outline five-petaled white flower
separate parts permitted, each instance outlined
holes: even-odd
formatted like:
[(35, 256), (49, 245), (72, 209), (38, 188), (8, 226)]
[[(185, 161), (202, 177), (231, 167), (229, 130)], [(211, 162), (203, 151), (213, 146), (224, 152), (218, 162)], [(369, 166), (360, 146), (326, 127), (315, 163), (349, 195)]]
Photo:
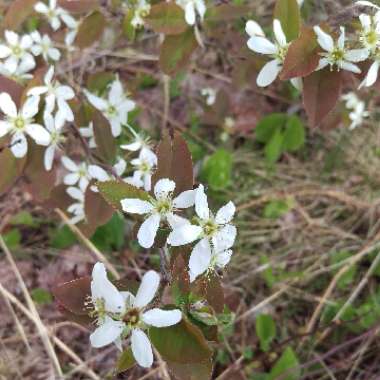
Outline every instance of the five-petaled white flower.
[(51, 113), (54, 111), (56, 104), (58, 109), (56, 113), (56, 117), (59, 121), (59, 123), (67, 121), (72, 122), (74, 119), (74, 115), (67, 101), (72, 99), (75, 97), (75, 93), (71, 87), (65, 85), (61, 85), (58, 81), (53, 81), (54, 71), (54, 66), (51, 66), (44, 76), (44, 86), (37, 86), (32, 88), (28, 91), (28, 95), (38, 96), (45, 95), (45, 101), (46, 105), (45, 109), (45, 113)]
[(63, 21), (69, 28), (75, 21), (72, 16), (64, 9), (58, 6), (57, 5), (57, 0), (49, 0), (49, 6), (42, 2), (38, 2), (34, 7), (35, 11), (44, 15), (47, 19), (49, 23), (53, 30), (58, 30), (61, 26), (61, 21)]
[(151, 7), (149, 3), (145, 0), (138, 0), (133, 10), (133, 17), (131, 21), (131, 25), (135, 28), (139, 28), (143, 26), (144, 24), (144, 17), (146, 17), (150, 12)]
[[(236, 237), (236, 227), (230, 223), (235, 213), (235, 207), (233, 203), (229, 202), (218, 211), (214, 217), (209, 208), (206, 194), (205, 194), (203, 185), (199, 185), (195, 194), (195, 210), (198, 217), (195, 225), (184, 219), (178, 223), (168, 237), (167, 243), (173, 246), (179, 246), (188, 244), (193, 242), (199, 240), (193, 249), (189, 261), (190, 275), (191, 281), (204, 272), (211, 266), (216, 266), (219, 257), (231, 256), (229, 249), (232, 247)], [(223, 259), (223, 262), (227, 260)]]
[(24, 157), (27, 153), (28, 145), (26, 135), (28, 135), (39, 145), (47, 146), (50, 142), (50, 136), (46, 129), (42, 126), (34, 122), (34, 117), (38, 114), (39, 99), (36, 97), (28, 97), (18, 112), (16, 106), (9, 94), (5, 93), (0, 93), (0, 109), (5, 115), (5, 119), (0, 121), (0, 138), (4, 136), (8, 133), (12, 135), (11, 142), (11, 150), (14, 156), (18, 158)]
[(113, 136), (118, 137), (121, 133), (122, 129), (122, 125), (127, 123), (128, 113), (135, 108), (135, 102), (127, 98), (124, 93), (122, 85), (119, 79), (117, 79), (111, 84), (107, 100), (97, 96), (85, 90), (85, 94), (89, 102), (97, 109), (103, 113), (110, 123)]
[(350, 92), (346, 94), (341, 99), (345, 101), (345, 105), (347, 109), (352, 110), (349, 114), (349, 119), (350, 117), (351, 123), (349, 129), (351, 130), (363, 124), (364, 120), (370, 116), (370, 113), (366, 110), (366, 106), (364, 101), (360, 100), (354, 92)]
[(157, 164), (157, 157), (151, 150), (147, 149), (143, 149), (140, 153), (138, 158), (131, 160), (131, 164), (134, 166), (135, 170), (132, 177), (125, 178), (125, 181), (139, 188), (142, 187), (147, 191), (151, 191), (151, 179), (153, 171)]
[(57, 61), (60, 59), (61, 55), (60, 51), (54, 47), (53, 42), (47, 34), (42, 35), (37, 31), (33, 31), (30, 35), (34, 43), (31, 48), (31, 52), (36, 56), (42, 55), (43, 59), (47, 62), (50, 60)]
[(206, 98), (206, 103), (208, 106), (212, 106), (215, 102), (216, 98), (216, 90), (210, 87), (206, 87), (201, 90), (201, 95)]
[(97, 348), (105, 346), (114, 342), (121, 349), (121, 338), (131, 335), (131, 347), (133, 355), (139, 365), (148, 368), (153, 364), (153, 353), (151, 344), (148, 337), (144, 331), (151, 326), (159, 328), (171, 326), (180, 322), (182, 318), (182, 314), (180, 310), (164, 310), (157, 308), (148, 308), (154, 298), (159, 286), (160, 278), (158, 274), (153, 270), (146, 272), (142, 278), (140, 286), (135, 297), (132, 293), (125, 291), (120, 292), (108, 279), (105, 267), (102, 263), (96, 263), (93, 269), (91, 287), (91, 297), (94, 308), (93, 314), (96, 318), (98, 327), (90, 336), (90, 341), (92, 346)]
[(158, 180), (154, 187), (155, 200), (152, 196), (149, 200), (143, 200), (134, 198), (121, 200), (121, 203), (123, 211), (148, 216), (142, 224), (137, 235), (139, 244), (144, 248), (148, 248), (152, 247), (161, 221), (167, 221), (170, 225), (175, 217), (174, 212), (178, 209), (183, 209), (188, 208), (194, 205), (194, 190), (188, 190), (183, 192), (173, 199), (173, 194), (176, 185), (174, 181), (173, 181), (166, 178)]
[(0, 63), (0, 74), (8, 78), (10, 78), (16, 80), (16, 81), (21, 80), (28, 80), (33, 78), (33, 74), (29, 73), (35, 66), (35, 62), (33, 61), (26, 61), (21, 66), (21, 64), (15, 67), (11, 70), (2, 63)]
[(84, 204), (85, 200), (85, 195), (84, 190), (81, 189), (77, 187), (73, 187), (71, 186), (66, 189), (67, 194), (77, 202), (72, 203), (67, 209), (68, 214), (69, 213), (73, 215), (72, 216), (69, 221), (73, 225), (85, 220), (86, 219), (85, 214)]
[(81, 136), (88, 139), (88, 144), (89, 148), (96, 148), (97, 146), (94, 134), (94, 129), (93, 122), (90, 122), (88, 126), (86, 127), (80, 127), (79, 130)]
[(45, 151), (44, 158), (44, 166), (47, 171), (50, 171), (52, 168), (56, 149), (61, 147), (61, 144), (65, 141), (65, 137), (62, 133), (63, 122), (56, 117), (54, 118), (50, 113), (45, 113), (44, 117), (44, 121), (45, 127), (50, 135), (50, 141), (49, 145)]
[(30, 35), (24, 35), (20, 37), (18, 34), (12, 31), (7, 30), (4, 32), (6, 44), (0, 44), (0, 58), (5, 59), (4, 64), (5, 69), (11, 72), (15, 72), (19, 66), (21, 71), (25, 71), (25, 68), (35, 67), (35, 61), (33, 56), (30, 51), (33, 43), (32, 39)]
[(63, 165), (70, 173), (64, 177), (64, 184), (69, 185), (74, 185), (78, 183), (80, 190), (85, 191), (89, 183), (92, 178), (88, 171), (88, 167), (87, 163), (83, 162), (79, 164), (77, 164), (69, 158), (67, 156), (63, 156), (61, 160)]
[(202, 22), (206, 11), (206, 6), (204, 0), (176, 0), (177, 5), (178, 5), (184, 9), (185, 13), (185, 17), (186, 23), (190, 25), (191, 26), (195, 24), (197, 14), (198, 14)]
[(265, 37), (265, 34), (260, 26), (255, 21), (251, 20), (247, 21), (245, 29), (247, 33), (250, 37), (247, 43), (248, 48), (258, 53), (271, 56), (273, 59), (264, 65), (257, 78), (257, 85), (261, 87), (265, 87), (271, 84), (277, 77), (282, 68), (283, 64), (288, 48), (288, 44), (280, 22), (277, 18), (273, 22), (273, 28), (275, 39), (275, 44)]
[(363, 61), (367, 59), (369, 54), (368, 50), (364, 48), (362, 49), (356, 49), (348, 50), (345, 46), (345, 28), (341, 26), (340, 30), (341, 32), (337, 42), (327, 33), (322, 30), (319, 26), (315, 26), (314, 31), (317, 36), (317, 40), (320, 46), (326, 52), (320, 53), (321, 57), (319, 61), (319, 64), (316, 70), (320, 70), (330, 65), (331, 71), (335, 65), (338, 71), (342, 69), (355, 73), (361, 73), (360, 69), (355, 63)]

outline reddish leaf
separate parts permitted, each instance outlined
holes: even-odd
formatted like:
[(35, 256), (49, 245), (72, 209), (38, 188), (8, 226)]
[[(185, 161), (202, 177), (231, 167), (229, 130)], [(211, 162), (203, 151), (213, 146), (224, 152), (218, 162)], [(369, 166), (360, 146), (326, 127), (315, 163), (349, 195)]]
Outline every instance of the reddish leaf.
[(84, 13), (92, 11), (98, 8), (99, 6), (99, 0), (58, 0), (58, 5), (65, 9), (71, 13)]
[(284, 63), (282, 71), (280, 74), (280, 79), (285, 80), (297, 77), (304, 77), (312, 73), (317, 67), (320, 59), (319, 52), (319, 46), (314, 32), (312, 28), (304, 27), (301, 31), (300, 37), (295, 40), (290, 44)]
[(175, 376), (176, 379), (185, 380), (210, 380), (212, 375), (213, 365), (211, 360), (207, 360), (202, 362), (196, 363), (186, 364), (167, 361), (167, 364), (171, 373)]
[(331, 71), (329, 67), (315, 72), (308, 76), (304, 79), (303, 100), (305, 109), (309, 119), (310, 125), (313, 127), (318, 126), (328, 114), (335, 106), (340, 96), (341, 90), (341, 72), (335, 71)]
[(90, 46), (96, 42), (100, 39), (103, 33), (105, 27), (106, 21), (104, 15), (98, 11), (94, 11), (82, 21), (79, 27), (78, 33), (75, 40), (75, 45), (81, 48), (85, 48)]
[(174, 3), (169, 3), (163, 2), (152, 6), (149, 15), (144, 19), (146, 22), (155, 32), (160, 33), (172, 35), (179, 34), (185, 32), (188, 26), (185, 21), (183, 9)]
[(91, 277), (88, 276), (71, 281), (58, 286), (53, 289), (53, 293), (58, 302), (65, 308), (70, 312), (79, 315), (88, 315), (88, 311), (85, 304), (89, 299), (91, 295)]
[(300, 8), (298, 4), (297, 0), (277, 0), (274, 13), (274, 18), (279, 20), (281, 24), (283, 30), (287, 38), (288, 43), (289, 42), (297, 38), (299, 34), (301, 20), (300, 15)]
[(93, 109), (92, 118), (94, 130), (94, 134), (96, 145), (97, 145), (96, 150), (98, 156), (106, 162), (112, 164), (115, 159), (117, 151), (116, 139), (113, 137), (110, 124), (100, 111)]
[(34, 11), (34, 6), (38, 0), (15, 0), (11, 2), (10, 1), (10, 5), (8, 9), (2, 22), (2, 29), (5, 30), (9, 29), (10, 30), (16, 30)]
[(175, 132), (173, 140), (167, 132), (164, 132), (163, 138), (158, 147), (157, 152), (158, 162), (157, 169), (152, 179), (153, 186), (160, 178), (168, 178), (173, 180), (176, 184), (175, 195), (187, 190), (193, 189), (193, 168), (191, 155), (186, 142), (179, 133)]
[(21, 100), (24, 89), (23, 87), (13, 80), (12, 80), (0, 75), (0, 93), (4, 92), (8, 93), (16, 104), (18, 107), (20, 104)]
[(26, 157), (22, 158), (15, 158), (10, 149), (7, 147), (9, 143), (9, 139), (6, 137), (1, 139), (0, 140), (0, 169), (1, 173), (0, 178), (0, 195), (6, 192), (13, 184), (22, 173), (26, 163)]
[(114, 209), (106, 202), (100, 193), (95, 192), (91, 190), (92, 184), (91, 184), (86, 188), (85, 199), (85, 213), (86, 217), (87, 225), (91, 226), (91, 230), (94, 230), (95, 228), (108, 222), (114, 213)]
[(188, 64), (191, 55), (197, 46), (197, 42), (195, 38), (193, 28), (188, 28), (184, 33), (176, 35), (170, 35), (166, 36), (160, 50), (159, 64), (162, 71), (169, 75), (173, 75), (178, 71), (185, 68), (186, 64)]
[(227, 21), (232, 21), (238, 18), (245, 17), (249, 11), (249, 7), (243, 5), (225, 4), (220, 4), (220, 5), (208, 7), (207, 12), (205, 17), (205, 21), (213, 23)]
[(68, 207), (73, 203), (76, 201), (70, 197), (66, 192), (67, 186), (63, 184), (57, 185), (59, 186), (54, 187), (50, 193), (49, 199), (45, 202), (47, 208), (54, 209), (54, 208), (58, 208), (65, 212)]

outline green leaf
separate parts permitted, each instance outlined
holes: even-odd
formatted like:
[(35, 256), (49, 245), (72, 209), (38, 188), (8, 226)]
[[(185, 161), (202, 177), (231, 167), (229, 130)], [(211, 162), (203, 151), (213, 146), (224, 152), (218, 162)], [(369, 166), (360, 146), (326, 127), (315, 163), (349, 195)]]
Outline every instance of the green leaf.
[(15, 228), (13, 229), (12, 229), (8, 232), (4, 234), (3, 233), (3, 238), (7, 246), (11, 249), (13, 248), (14, 249), (19, 247), (21, 242), (21, 234), (19, 230)]
[[(342, 290), (347, 289), (347, 287), (351, 285), (355, 279), (357, 271), (357, 267), (356, 265), (352, 265), (339, 279), (337, 283), (337, 287)], [(337, 264), (342, 261), (351, 257), (351, 253), (347, 251), (338, 251), (333, 254), (330, 259), (330, 262), (332, 265)], [(333, 272), (337, 273), (340, 269), (337, 269)]]
[(256, 329), (256, 333), (260, 341), (260, 346), (263, 351), (266, 352), (269, 350), (271, 343), (276, 336), (276, 326), (273, 318), (269, 315), (261, 314), (257, 316), (255, 325)]
[(293, 199), (289, 198), (285, 200), (280, 199), (278, 200), (273, 200), (271, 201), (265, 206), (263, 214), (265, 218), (272, 219), (277, 219), (284, 215), (290, 211), (294, 205), (294, 203)]
[(288, 117), (286, 124), (283, 143), (283, 150), (293, 152), (304, 146), (305, 140), (305, 129), (303, 124), (300, 118), (296, 114)]
[(127, 348), (129, 349), (123, 351), (117, 362), (116, 369), (117, 373), (121, 373), (124, 372), (134, 366), (136, 363), (135, 359), (132, 352), (131, 348)]
[(30, 212), (26, 211), (20, 211), (20, 212), (13, 216), (10, 221), (9, 224), (14, 225), (20, 225), (32, 227), (37, 227), (40, 225), (33, 217)]
[(298, 4), (297, 0), (277, 0), (274, 13), (274, 18), (279, 20), (288, 42), (292, 41), (298, 37), (300, 28), (301, 21), (300, 14), (300, 8)]
[(111, 72), (101, 71), (100, 72), (96, 72), (89, 75), (86, 82), (87, 86), (87, 88), (90, 92), (99, 94), (103, 94), (107, 88), (109, 84), (113, 82), (115, 78), (115, 74)]
[(285, 124), (287, 120), (287, 115), (282, 113), (273, 113), (267, 116), (266, 116), (259, 121), (255, 129), (256, 138), (259, 142), (266, 143), (270, 141), (277, 130), (282, 128)]
[(53, 248), (60, 249), (64, 249), (68, 248), (73, 245), (77, 242), (77, 238), (76, 237), (67, 225), (65, 225), (60, 228), (55, 230), (50, 233), (50, 244)]
[(111, 181), (99, 182), (97, 186), (101, 194), (108, 203), (113, 207), (118, 210), (122, 211), (120, 200), (128, 198), (137, 198), (143, 200), (149, 200), (150, 198), (148, 193), (144, 191), (122, 181), (112, 180)]
[(239, 18), (244, 17), (249, 13), (249, 7), (243, 5), (225, 4), (220, 4), (220, 5), (208, 7), (205, 17), (205, 22), (213, 24), (219, 23), (227, 21), (232, 21)]
[(123, 247), (124, 241), (124, 220), (121, 216), (115, 213), (109, 221), (109, 222), (102, 226), (98, 227), (91, 239), (92, 242), (96, 245), (99, 250), (107, 252), (115, 251), (119, 250)]
[(167, 35), (162, 45), (160, 50), (159, 65), (162, 71), (168, 75), (173, 75), (178, 71), (185, 68), (186, 64), (188, 64), (190, 60), (191, 55), (197, 46), (197, 42), (195, 38), (193, 28), (188, 28), (185, 32), (177, 35)]
[(276, 162), (280, 157), (282, 153), (282, 147), (284, 139), (284, 135), (282, 131), (278, 129), (276, 131), (270, 140), (267, 144), (265, 148), (265, 154), (268, 161), (268, 162), (272, 164)]
[(90, 46), (96, 42), (99, 41), (103, 33), (106, 23), (105, 17), (102, 13), (98, 11), (94, 11), (83, 20), (80, 25), (78, 31), (75, 41), (75, 45), (81, 48), (85, 48)]
[(301, 371), (299, 367), (299, 362), (294, 352), (291, 347), (287, 347), (280, 358), (275, 364), (271, 370), (268, 380), (279, 380), (281, 377), (281, 380), (299, 380), (301, 375)]
[(157, 33), (170, 34), (176, 35), (185, 32), (188, 26), (185, 21), (185, 17), (183, 9), (174, 3), (170, 3), (162, 2), (163, 3), (156, 4), (152, 6), (149, 15), (143, 20)]
[(217, 190), (224, 189), (230, 184), (232, 171), (233, 161), (232, 154), (224, 149), (221, 148), (211, 155), (205, 162), (202, 169), (202, 177), (205, 178), (208, 183), (212, 189)]
[(210, 360), (212, 355), (212, 352), (199, 328), (192, 324), (183, 316), (183, 320), (179, 323), (170, 327), (160, 328), (151, 327), (149, 330), (149, 335), (152, 343), (159, 352), (165, 361), (184, 364), (201, 363)]
[(52, 303), (53, 299), (51, 294), (48, 290), (41, 288), (36, 288), (31, 291), (32, 300), (33, 299), (37, 304), (41, 305), (48, 304)]

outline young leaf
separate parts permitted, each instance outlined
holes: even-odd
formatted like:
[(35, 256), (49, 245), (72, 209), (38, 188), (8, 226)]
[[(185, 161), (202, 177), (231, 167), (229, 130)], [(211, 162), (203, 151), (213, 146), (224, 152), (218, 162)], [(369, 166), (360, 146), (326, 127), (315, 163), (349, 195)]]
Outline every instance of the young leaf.
[(195, 38), (193, 28), (188, 28), (185, 32), (180, 34), (174, 35), (170, 35), (166, 36), (160, 50), (159, 65), (162, 71), (168, 75), (172, 75), (181, 69), (184, 69), (186, 64), (188, 63), (191, 55), (197, 46), (197, 42)]
[(282, 131), (279, 129), (277, 129), (272, 137), (265, 147), (265, 154), (267, 159), (269, 163), (275, 163), (280, 157), (282, 153), (282, 148), (284, 139), (284, 135)]
[(220, 148), (206, 160), (202, 169), (202, 177), (204, 176), (211, 188), (215, 190), (225, 189), (230, 184), (231, 178), (233, 161), (232, 154), (224, 149)]
[(96, 184), (99, 191), (104, 198), (114, 209), (118, 210), (122, 210), (120, 202), (122, 199), (129, 198), (136, 198), (144, 200), (149, 200), (149, 194), (146, 192), (131, 185), (124, 182), (115, 180), (100, 182)]
[(281, 380), (300, 380), (301, 372), (299, 368), (299, 363), (297, 358), (294, 352), (291, 347), (287, 347), (280, 358), (275, 364), (270, 373), (269, 380), (276, 380), (281, 378)]
[(259, 338), (260, 342), (260, 346), (263, 351), (266, 352), (269, 350), (271, 343), (276, 336), (276, 327), (273, 318), (269, 315), (261, 314), (257, 316), (255, 325), (256, 329), (256, 333)]
[(297, 38), (299, 34), (301, 20), (300, 15), (300, 9), (297, 0), (277, 0), (274, 13), (274, 18), (280, 20), (282, 28), (286, 36), (288, 42), (289, 42)]
[(308, 76), (304, 79), (303, 100), (305, 109), (311, 126), (314, 127), (318, 126), (335, 106), (340, 96), (341, 91), (342, 73), (337, 71), (331, 71), (329, 67), (325, 68), (325, 69), (317, 71)]
[(204, 362), (211, 359), (212, 352), (199, 328), (192, 324), (184, 317), (181, 322), (172, 326), (164, 328), (159, 328), (151, 327), (149, 330), (149, 335), (153, 344), (162, 356), (164, 360), (176, 363), (187, 364)]
[(216, 313), (222, 313), (225, 305), (224, 298), (224, 293), (219, 277), (215, 273), (208, 276), (199, 278), (193, 285), (193, 292), (198, 295), (207, 300), (208, 304), (214, 309)]
[(314, 72), (318, 65), (320, 57), (319, 54), (319, 47), (314, 30), (309, 27), (303, 27), (300, 36), (290, 44), (285, 59), (282, 70), (280, 74), (280, 79), (285, 80), (297, 77), (304, 77)]
[(82, 21), (79, 27), (78, 33), (75, 40), (75, 45), (81, 48), (85, 48), (90, 46), (100, 39), (103, 33), (105, 27), (106, 21), (104, 15), (98, 11), (94, 11)]
[(297, 150), (303, 146), (305, 142), (305, 129), (303, 124), (300, 118), (296, 114), (288, 117), (286, 124), (284, 136), (282, 150), (292, 152)]
[(268, 143), (272, 138), (276, 131), (276, 130), (281, 129), (286, 123), (287, 119), (287, 115), (283, 113), (274, 113), (269, 115), (262, 118), (257, 124), (255, 130), (256, 138), (259, 142), (264, 143)]
[(157, 149), (158, 164), (157, 169), (152, 178), (152, 185), (154, 185), (159, 179), (166, 178), (172, 179), (176, 183), (175, 194), (178, 194), (184, 191), (193, 189), (193, 169), (192, 158), (186, 142), (179, 133), (175, 132), (173, 139), (168, 132), (164, 132), (162, 139)]
[(162, 2), (152, 6), (149, 15), (143, 20), (157, 33), (161, 33), (170, 35), (174, 35), (184, 33), (188, 26), (185, 21), (183, 9), (174, 3), (170, 3)]
[(2, 21), (2, 30), (17, 30), (20, 25), (34, 12), (34, 6), (38, 0), (15, 0), (11, 2), (3, 20)]

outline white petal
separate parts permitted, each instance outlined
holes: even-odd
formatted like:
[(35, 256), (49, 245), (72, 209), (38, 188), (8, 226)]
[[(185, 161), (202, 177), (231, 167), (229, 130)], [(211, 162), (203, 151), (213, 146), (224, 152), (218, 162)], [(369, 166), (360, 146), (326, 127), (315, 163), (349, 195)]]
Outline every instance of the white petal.
[(105, 267), (103, 263), (98, 262), (94, 266), (92, 273), (91, 292), (93, 300), (103, 299), (105, 303), (105, 309), (110, 312), (119, 313), (124, 311), (125, 307), (124, 298), (114, 285), (108, 279)]
[(360, 68), (356, 65), (351, 63), (351, 62), (346, 61), (342, 61), (340, 64), (340, 67), (345, 70), (358, 74), (362, 72), (361, 71)]
[(2, 120), (0, 120), (0, 138), (1, 138), (7, 134), (11, 128), (11, 124), (9, 122)]
[(148, 305), (154, 298), (159, 286), (160, 281), (160, 277), (158, 273), (152, 270), (146, 272), (142, 278), (140, 286), (136, 295), (134, 303), (134, 307), (142, 308)]
[(106, 316), (106, 320), (105, 323), (98, 327), (90, 336), (90, 342), (93, 347), (98, 348), (105, 346), (113, 342), (118, 338), (119, 338), (125, 326), (124, 322), (112, 320), (110, 317)]
[(35, 96), (30, 96), (32, 97), (28, 97), (24, 104), (23, 103), (21, 114), (22, 112), (22, 117), (26, 119), (32, 118), (34, 116), (38, 113), (39, 99), (40, 101), (39, 97)]
[(357, 5), (359, 5), (372, 7), (378, 9), (380, 9), (380, 7), (369, 1), (363, 0), (359, 0), (354, 3)]
[(131, 347), (133, 355), (137, 362), (141, 367), (148, 368), (152, 366), (153, 362), (153, 354), (151, 345), (149, 340), (145, 333), (139, 329), (133, 329), (131, 337)]
[(231, 250), (227, 250), (217, 253), (216, 260), (216, 264), (219, 268), (223, 268), (230, 262), (233, 251)]
[(103, 99), (99, 97), (94, 95), (87, 91), (84, 91), (85, 94), (88, 100), (93, 106), (99, 110), (103, 111), (107, 109), (108, 107), (108, 103)]
[(198, 242), (195, 246), (191, 254), (189, 262), (189, 267), (191, 274), (191, 279), (194, 280), (198, 276), (205, 272), (208, 268), (210, 264), (211, 258), (211, 248), (208, 240), (205, 238)]
[(190, 1), (186, 3), (185, 10), (185, 19), (187, 23), (187, 24), (191, 25), (191, 26), (195, 24), (195, 20), (196, 18), (194, 4)]
[(276, 54), (278, 49), (277, 48), (273, 43), (266, 38), (264, 37), (257, 36), (253, 36), (252, 38), (251, 36), (247, 42), (247, 47), (255, 52), (262, 54)]
[(59, 86), (56, 90), (56, 94), (58, 98), (61, 98), (67, 100), (73, 99), (75, 96), (75, 94), (72, 88), (68, 86)]
[(46, 86), (37, 86), (29, 89), (27, 93), (28, 96), (39, 96), (43, 94), (47, 93), (48, 89)]
[(332, 37), (321, 29), (319, 26), (315, 26), (313, 29), (317, 36), (317, 39), (320, 46), (325, 50), (329, 52), (331, 52), (334, 48), (334, 42)]
[(202, 231), (202, 227), (194, 225), (187, 224), (174, 229), (168, 236), (167, 243), (173, 246), (178, 246), (185, 245), (191, 243), (200, 238)]
[(166, 327), (174, 325), (180, 322), (182, 318), (182, 314), (180, 310), (162, 310), (158, 308), (154, 308), (146, 312), (142, 315), (142, 320), (148, 325), (160, 328), (161, 327)]
[(341, 32), (339, 37), (338, 40), (338, 47), (342, 50), (344, 50), (345, 40), (345, 28), (341, 26), (340, 29)]
[(315, 71), (318, 71), (323, 69), (329, 65), (329, 60), (326, 58), (321, 58), (319, 61), (318, 66)]
[(45, 150), (44, 157), (44, 164), (45, 170), (50, 171), (52, 168), (54, 159), (55, 151), (55, 147), (56, 146), (52, 145)]
[(225, 224), (231, 222), (236, 210), (236, 208), (233, 202), (231, 201), (221, 208), (219, 210), (216, 215), (215, 219), (216, 223), (221, 224)]
[(368, 49), (354, 49), (352, 50), (348, 50), (344, 55), (344, 59), (353, 62), (359, 62), (363, 61), (367, 59), (369, 55), (369, 53)]
[(18, 45), (19, 41), (19, 37), (18, 34), (12, 31), (8, 30), (7, 30), (3, 33), (5, 34), (5, 38), (8, 43), (9, 44), (15, 46), (13, 45)]
[(184, 225), (190, 225), (190, 221), (187, 220), (187, 219), (180, 216), (176, 214), (170, 213), (166, 216), (167, 221), (172, 229), (178, 228)]
[(364, 80), (361, 85), (362, 86), (363, 85), (368, 87), (373, 85), (377, 80), (380, 63), (379, 61), (375, 61), (371, 66)]
[(213, 244), (218, 252), (231, 248), (235, 241), (237, 233), (236, 227), (230, 224), (228, 224), (218, 231), (212, 240), (213, 240)]
[(187, 190), (178, 195), (173, 201), (173, 203), (174, 207), (179, 208), (188, 208), (193, 206), (195, 202), (195, 190)]
[(30, 35), (23, 35), (20, 42), (20, 46), (21, 48), (26, 50), (30, 48), (32, 46), (33, 42), (33, 41)]
[(136, 141), (130, 144), (126, 144), (119, 146), (123, 149), (131, 151), (137, 151), (141, 149), (142, 145), (143, 144), (139, 141)]
[(195, 210), (198, 217), (205, 220), (209, 218), (210, 212), (208, 204), (207, 197), (204, 191), (204, 187), (201, 183), (196, 190), (195, 199)]
[(17, 110), (16, 106), (11, 97), (8, 93), (4, 92), (0, 94), (0, 108), (3, 113), (8, 116), (13, 117), (17, 117)]
[(97, 180), (102, 182), (106, 181), (110, 179), (110, 177), (106, 171), (104, 169), (97, 165), (89, 165), (88, 169), (88, 173), (89, 173), (91, 177)]
[(79, 170), (77, 164), (68, 157), (67, 156), (63, 156), (61, 160), (62, 160), (62, 163), (67, 170), (75, 172)]
[(195, 0), (195, 6), (197, 11), (199, 15), (201, 20), (203, 20), (204, 16), (206, 12), (206, 8), (205, 4), (203, 0)]
[(140, 214), (140, 215), (149, 213), (153, 209), (153, 205), (149, 202), (144, 200), (131, 198), (132, 199), (124, 199), (120, 201), (123, 211), (131, 213)]
[(27, 142), (27, 140), (24, 134), (20, 133), (15, 133), (17, 134), (14, 134), (11, 140), (11, 150), (13, 154), (16, 158), (21, 158), (25, 156), (27, 152), (28, 147)]
[(7, 57), (11, 54), (12, 51), (11, 50), (8, 46), (1, 44), (0, 45), (0, 58), (3, 59)]
[(74, 121), (74, 115), (69, 105), (65, 100), (61, 98), (57, 98), (58, 112), (60, 115), (58, 118), (62, 120), (66, 120), (70, 122)]
[(364, 30), (367, 31), (370, 29), (371, 25), (371, 19), (369, 15), (365, 14), (360, 14), (359, 17), (359, 19)]
[(156, 235), (159, 227), (160, 221), (160, 215), (156, 214), (152, 214), (154, 215), (149, 216), (141, 225), (137, 235), (138, 241), (141, 246), (145, 248), (150, 248), (153, 246)]
[(245, 29), (246, 32), (250, 37), (257, 36), (265, 37), (265, 34), (262, 29), (258, 23), (252, 20), (248, 20), (246, 24)]
[(124, 93), (122, 85), (120, 81), (121, 80), (115, 80), (112, 84), (109, 93), (109, 99), (110, 103), (115, 104), (117, 104), (124, 95)]
[(46, 146), (50, 144), (51, 138), (51, 137), (48, 131), (40, 125), (38, 124), (30, 124), (25, 126), (25, 129), (28, 135), (39, 145), (41, 145)]
[(175, 188), (175, 182), (166, 178), (164, 179), (160, 179), (156, 184), (154, 188), (154, 193), (156, 197), (156, 199), (163, 198), (167, 197), (169, 193), (173, 192)]
[(265, 87), (271, 84), (277, 77), (282, 67), (277, 60), (272, 60), (265, 64), (264, 66), (261, 70), (257, 78), (257, 85), (260, 87)]
[(280, 21), (277, 19), (276, 18), (273, 22), (273, 28), (276, 39), (279, 45), (283, 47), (287, 45), (286, 37), (283, 31)]
[(34, 8), (36, 12), (47, 14), (49, 10), (47, 6), (42, 2), (37, 2), (39, 3), (35, 4)]
[(64, 184), (67, 185), (72, 185), (76, 184), (79, 180), (79, 178), (80, 178), (78, 173), (68, 173), (64, 178)]
[[(70, 186), (66, 190), (67, 194), (72, 198), (81, 202), (85, 201), (84, 200), (84, 194), (79, 188)], [(96, 263), (94, 267), (93, 271), (97, 265)], [(97, 270), (99, 270), (98, 268), (97, 266)], [(102, 263), (101, 265), (103, 265)]]

